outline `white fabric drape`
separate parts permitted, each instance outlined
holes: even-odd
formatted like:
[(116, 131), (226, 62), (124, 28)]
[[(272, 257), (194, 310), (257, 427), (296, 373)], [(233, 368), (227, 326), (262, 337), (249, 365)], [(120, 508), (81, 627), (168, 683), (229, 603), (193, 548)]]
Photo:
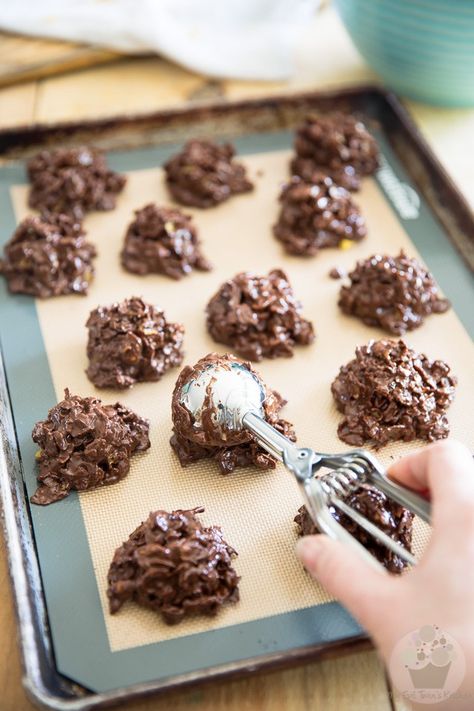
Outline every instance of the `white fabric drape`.
[(7, 31), (93, 44), (130, 53), (154, 51), (198, 72), (217, 77), (272, 80), (286, 78), (292, 74), (292, 59), (300, 35), (321, 0), (0, 0), (0, 27)]

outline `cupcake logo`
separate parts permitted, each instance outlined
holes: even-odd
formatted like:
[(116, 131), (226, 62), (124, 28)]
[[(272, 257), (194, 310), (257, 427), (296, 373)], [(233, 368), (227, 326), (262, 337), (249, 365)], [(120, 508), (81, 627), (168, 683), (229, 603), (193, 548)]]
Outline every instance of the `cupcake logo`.
[(395, 647), (392, 653), (390, 661), (390, 672), (395, 685), (403, 696), (411, 701), (429, 704), (439, 703), (455, 695), (465, 677), (465, 658), (461, 648), (454, 638), (436, 625), (432, 624), (424, 626), (402, 638)]

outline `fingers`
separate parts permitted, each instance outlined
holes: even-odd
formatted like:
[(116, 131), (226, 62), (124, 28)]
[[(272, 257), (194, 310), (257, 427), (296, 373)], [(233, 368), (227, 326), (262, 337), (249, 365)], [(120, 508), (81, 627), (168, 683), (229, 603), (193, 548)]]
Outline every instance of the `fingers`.
[(342, 543), (334, 540), (323, 534), (312, 535), (299, 539), (296, 548), (297, 556), (311, 575), (321, 583), (328, 592), (338, 599), (371, 635), (377, 632), (382, 614), (386, 614), (385, 605), (393, 595), (393, 578), (384, 571), (375, 569), (355, 552)]
[[(429, 490), (432, 499), (434, 532), (429, 547), (437, 559), (450, 558), (468, 538), (474, 540), (474, 465), (469, 451), (461, 444), (451, 441), (447, 441), (429, 446), (404, 458), (390, 468), (389, 475), (407, 487), (419, 491)], [(379, 571), (373, 567), (354, 551), (345, 545), (322, 534), (301, 538), (297, 545), (297, 555), (310, 574), (322, 584), (330, 594), (335, 596), (376, 640), (386, 624), (387, 614), (397, 607), (399, 594), (406, 579), (395, 579), (383, 570)]]
[(433, 497), (454, 496), (463, 496), (474, 494), (474, 461), (468, 449), (459, 442), (449, 440), (435, 443), (406, 456), (391, 466), (388, 470), (388, 475), (403, 485), (418, 491), (429, 490)]
[(459, 523), (465, 511), (472, 508), (474, 504), (474, 462), (468, 449), (460, 443), (449, 440), (430, 445), (403, 458), (389, 468), (388, 475), (406, 487), (422, 492), (428, 489), (432, 503), (432, 519), (433, 527), (445, 536), (460, 528)]

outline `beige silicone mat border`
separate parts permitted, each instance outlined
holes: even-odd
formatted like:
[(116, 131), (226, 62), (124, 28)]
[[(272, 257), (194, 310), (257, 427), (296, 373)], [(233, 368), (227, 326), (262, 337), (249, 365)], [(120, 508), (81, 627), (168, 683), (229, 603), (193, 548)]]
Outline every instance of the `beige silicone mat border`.
[[(121, 271), (117, 255), (133, 210), (151, 201), (169, 203), (159, 169), (132, 171), (116, 212), (89, 216), (84, 225), (99, 251), (96, 279), (87, 298), (61, 298), (36, 304), (57, 397), (61, 398), (64, 386), (81, 395), (96, 393), (107, 402), (119, 400), (151, 420), (152, 449), (135, 460), (128, 478), (115, 486), (82, 495), (80, 499), (111, 649), (117, 651), (262, 618), (327, 602), (329, 596), (306, 576), (294, 557), (295, 528), (292, 520), (300, 503), (298, 491), (290, 476), (279, 466), (275, 472), (240, 471), (230, 477), (221, 477), (211, 464), (198, 464), (182, 471), (169, 448), (170, 420), (169, 410), (170, 396), (177, 372), (168, 373), (160, 383), (140, 385), (125, 394), (96, 390), (85, 377), (85, 321), (91, 308), (137, 293), (165, 308), (168, 318), (186, 324), (186, 362), (193, 362), (211, 349), (222, 351), (205, 333), (203, 307), (221, 282), (243, 268), (263, 272), (277, 266), (284, 268), (304, 306), (304, 314), (314, 322), (318, 338), (313, 346), (297, 349), (293, 359), (264, 362), (257, 367), (267, 382), (290, 399), (283, 414), (294, 423), (300, 442), (329, 451), (345, 449), (335, 435), (338, 419), (328, 387), (339, 366), (352, 356), (355, 345), (383, 335), (339, 314), (336, 304), (339, 283), (328, 279), (328, 271), (334, 264), (349, 268), (356, 260), (381, 249), (394, 254), (403, 246), (410, 255), (417, 252), (373, 180), (367, 180), (356, 198), (368, 220), (369, 234), (366, 240), (346, 252), (326, 250), (312, 261), (286, 257), (269, 231), (277, 210), (278, 186), (287, 176), (288, 151), (248, 155), (243, 158), (257, 184), (256, 193), (236, 198), (212, 211), (194, 211), (206, 254), (213, 260), (216, 269), (209, 274), (194, 274), (179, 284), (158, 276), (139, 278)], [(113, 550), (152, 509), (194, 506), (206, 505), (205, 522), (221, 524), (227, 539), (240, 552), (235, 564), (241, 578), (241, 602), (223, 610), (215, 620), (197, 618), (171, 628), (153, 614), (131, 604), (113, 618), (108, 614), (105, 596), (105, 578)], [(474, 394), (470, 377), (471, 340), (453, 311), (428, 319), (422, 328), (405, 338), (410, 345), (436, 358), (446, 358), (460, 381), (457, 398), (449, 413), (453, 436), (469, 443), (472, 431), (471, 402)], [(25, 188), (18, 187), (13, 190), (17, 218), (26, 214)], [(399, 445), (385, 449), (381, 457), (386, 464), (414, 446)], [(416, 549), (424, 544), (424, 530), (417, 526)]]

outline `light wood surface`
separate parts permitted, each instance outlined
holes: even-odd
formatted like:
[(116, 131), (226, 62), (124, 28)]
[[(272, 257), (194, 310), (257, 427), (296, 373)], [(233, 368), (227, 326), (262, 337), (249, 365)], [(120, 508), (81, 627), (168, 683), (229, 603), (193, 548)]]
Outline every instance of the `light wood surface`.
[(49, 40), (38, 38), (28, 38), (0, 32), (0, 87), (8, 86), (21, 82), (37, 80), (49, 76), (113, 61), (120, 57), (120, 53), (90, 46)]
[[(229, 100), (301, 90), (341, 86), (374, 80), (374, 75), (362, 62), (331, 9), (317, 17), (302, 39), (298, 52), (295, 77), (290, 83), (275, 83), (209, 80), (158, 58), (124, 60), (95, 68), (0, 89), (0, 128), (32, 123), (84, 119), (124, 113), (136, 114), (168, 107), (219, 99)], [(217, 711), (221, 709), (256, 711), (407, 711), (408, 707), (387, 685), (382, 665), (374, 652), (364, 652), (267, 675), (255, 675), (240, 681), (225, 683), (129, 705), (130, 711), (164, 711), (173, 707), (177, 711)], [(423, 132), (448, 170), (474, 206), (474, 163), (473, 159), (474, 110), (437, 109), (409, 102), (408, 106)], [(0, 544), (0, 711), (27, 711), (33, 708), (23, 693), (10, 588), (4, 557), (4, 547)], [(37, 47), (32, 40), (29, 49), (25, 50), (24, 61), (35, 62)], [(0, 34), (0, 65), (5, 46)]]

